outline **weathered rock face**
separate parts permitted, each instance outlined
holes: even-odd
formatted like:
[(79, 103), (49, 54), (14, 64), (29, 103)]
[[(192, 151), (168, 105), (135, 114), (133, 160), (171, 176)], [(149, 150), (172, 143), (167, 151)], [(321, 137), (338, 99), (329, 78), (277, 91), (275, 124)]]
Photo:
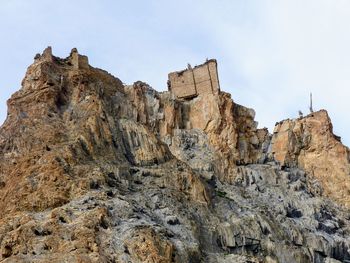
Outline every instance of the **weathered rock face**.
[[(329, 118), (323, 111), (301, 120), (286, 121), (279, 125), (272, 137), (266, 129), (257, 129), (254, 111), (234, 103), (229, 94), (221, 92), (211, 94), (203, 93), (189, 99), (178, 99), (170, 92), (159, 93), (141, 81), (125, 87), (121, 81), (102, 70), (91, 67), (87, 58), (73, 49), (69, 57), (63, 59), (55, 57), (49, 47), (42, 55), (37, 55), (22, 83), (22, 88), (8, 100), (8, 116), (0, 132), (0, 262), (248, 262), (332, 262), (350, 260), (350, 234), (349, 211), (337, 204), (348, 204), (347, 188), (340, 189), (340, 183), (349, 184), (348, 151), (333, 135)], [(331, 185), (331, 177), (337, 184)]]
[(315, 179), (319, 186), (316, 192), (322, 193), (340, 203), (350, 207), (350, 160), (349, 149), (341, 143), (339, 138), (333, 134), (333, 130), (331, 121), (326, 111), (321, 109), (321, 111), (313, 113), (304, 118), (293, 120), (286, 120), (279, 123), (275, 128), (271, 146), (271, 151), (275, 159), (283, 165), (290, 166), (297, 166), (305, 170), (311, 177)]
[[(60, 59), (51, 55), (50, 50), (46, 50), (43, 55), (30, 66), (22, 84), (22, 89), (13, 95), (8, 102), (9, 115), (1, 130), (0, 157), (1, 166), (0, 215), (4, 227), (8, 224), (13, 224), (13, 215), (18, 215), (17, 224), (14, 228), (10, 226), (1, 232), (3, 258), (15, 256), (20, 260), (21, 256), (30, 254), (36, 260), (42, 260), (38, 255), (44, 253), (50, 256), (43, 259), (64, 257), (63, 253), (74, 251), (68, 258), (84, 261), (88, 260), (99, 262), (105, 258), (99, 251), (96, 239), (96, 230), (101, 224), (98, 218), (108, 217), (108, 210), (105, 204), (101, 205), (105, 212), (96, 217), (93, 207), (100, 206), (96, 204), (89, 208), (82, 205), (76, 214), (71, 206), (71, 202), (82, 198), (105, 199), (118, 194), (108, 189), (118, 187), (122, 191), (133, 192), (131, 181), (141, 182), (132, 175), (131, 166), (146, 166), (168, 162), (174, 159), (167, 146), (158, 139), (135, 115), (135, 110), (129, 102), (121, 82), (102, 70), (74, 64), (72, 59), (77, 57), (76, 51), (66, 59)], [(208, 200), (207, 191), (200, 178), (187, 168), (182, 168), (183, 172), (169, 173), (164, 178), (162, 170), (156, 174), (150, 171), (144, 173), (158, 182), (158, 186), (167, 187), (205, 204)], [(59, 220), (60, 216), (54, 217), (47, 209), (60, 208), (67, 204), (69, 208), (62, 214), (68, 213), (70, 218)], [(50, 225), (49, 229), (43, 234), (32, 233), (39, 219)], [(40, 219), (30, 216), (31, 212), (44, 213)], [(60, 229), (73, 221), (77, 227)], [(90, 191), (99, 190), (101, 196), (94, 197)], [(38, 238), (49, 239), (37, 247)], [(32, 239), (35, 246), (31, 247), (26, 239)], [(180, 162), (174, 160), (171, 165), (182, 166)], [(92, 220), (85, 229), (85, 220)], [(62, 245), (60, 238), (66, 240), (67, 245)], [(53, 238), (56, 243), (50, 244)]]
[(191, 149), (191, 145), (178, 144), (182, 139), (177, 137), (184, 132), (188, 135), (199, 132), (204, 136), (212, 155), (211, 166), (223, 180), (232, 181), (236, 174), (236, 164), (261, 163), (265, 161), (267, 157), (267, 152), (270, 138), (267, 129), (257, 129), (257, 122), (254, 121), (255, 111), (234, 103), (229, 94), (222, 92), (218, 94), (202, 94), (190, 100), (179, 100), (170, 92), (157, 93), (145, 83), (138, 82), (133, 85), (126, 88), (128, 94), (136, 110), (135, 115), (136, 119), (152, 128), (153, 132), (157, 134), (161, 140), (168, 144), (173, 154), (181, 160), (186, 161), (180, 157), (183, 151), (182, 146), (186, 148)]

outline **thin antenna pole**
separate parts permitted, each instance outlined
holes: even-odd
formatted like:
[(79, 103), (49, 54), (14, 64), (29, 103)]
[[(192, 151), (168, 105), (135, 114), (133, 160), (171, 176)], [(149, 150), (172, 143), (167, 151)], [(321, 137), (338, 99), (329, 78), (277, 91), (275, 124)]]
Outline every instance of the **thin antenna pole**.
[(309, 107), (310, 113), (313, 113), (313, 104), (312, 97), (312, 93), (310, 93), (310, 106)]

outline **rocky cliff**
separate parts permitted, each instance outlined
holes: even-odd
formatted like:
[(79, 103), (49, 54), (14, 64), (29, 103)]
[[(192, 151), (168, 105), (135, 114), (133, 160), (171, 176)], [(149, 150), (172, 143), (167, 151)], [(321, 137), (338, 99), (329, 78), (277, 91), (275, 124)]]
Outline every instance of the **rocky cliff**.
[(281, 165), (292, 166), (297, 166), (306, 171), (312, 179), (310, 183), (314, 181), (319, 185), (317, 191), (350, 208), (350, 183), (349, 179), (350, 173), (350, 160), (349, 149), (341, 143), (340, 138), (333, 134), (333, 130), (331, 121), (326, 111), (321, 109), (321, 111), (313, 113), (304, 118), (293, 120), (286, 120), (281, 122), (276, 125), (271, 145), (271, 150), (274, 157)]
[(179, 99), (170, 92), (157, 92), (140, 80), (129, 87), (107, 72), (89, 65), (87, 57), (80, 55), (75, 48), (65, 59), (53, 56), (50, 47), (41, 54), (36, 55), (34, 62), (28, 69), (20, 90), (8, 100), (8, 116), (0, 131), (0, 262), (254, 262), (345, 262), (350, 260), (350, 199), (349, 151), (333, 133), (330, 119), (325, 111), (316, 112), (304, 118), (279, 122), (272, 135), (265, 129), (258, 129), (254, 111), (235, 103), (227, 93), (203, 94), (187, 99)]

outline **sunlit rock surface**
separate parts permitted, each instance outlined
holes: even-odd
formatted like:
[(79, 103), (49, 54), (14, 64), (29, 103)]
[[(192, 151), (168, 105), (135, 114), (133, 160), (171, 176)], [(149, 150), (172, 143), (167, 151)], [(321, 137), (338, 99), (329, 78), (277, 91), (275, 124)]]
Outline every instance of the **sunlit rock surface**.
[(28, 69), (20, 89), (8, 101), (8, 117), (0, 131), (0, 262), (235, 262), (345, 262), (350, 259), (350, 205), (349, 151), (332, 132), (331, 121), (325, 111), (316, 112), (300, 119), (281, 121), (271, 136), (266, 129), (258, 129), (254, 110), (236, 104), (228, 93), (220, 92), (198, 94), (190, 98), (180, 99), (170, 92), (157, 92), (140, 80), (128, 86), (105, 71), (90, 66), (87, 58), (74, 49), (68, 57), (63, 59), (53, 56), (49, 47), (34, 62)]

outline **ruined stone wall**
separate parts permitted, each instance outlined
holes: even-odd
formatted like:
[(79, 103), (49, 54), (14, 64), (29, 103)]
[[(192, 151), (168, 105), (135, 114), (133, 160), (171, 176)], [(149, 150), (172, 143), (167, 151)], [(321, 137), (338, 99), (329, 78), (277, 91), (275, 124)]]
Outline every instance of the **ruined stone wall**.
[(87, 56), (81, 55), (79, 54), (77, 49), (73, 48), (71, 51), (70, 56), (65, 59), (61, 59), (52, 55), (52, 48), (49, 46), (44, 50), (42, 54), (36, 54), (35, 58), (34, 58), (36, 62), (49, 62), (53, 63), (55, 60), (58, 61), (65, 62), (68, 60), (71, 66), (73, 66), (73, 69), (78, 70), (84, 69), (87, 70), (90, 68), (88, 58)]
[(169, 86), (170, 91), (174, 93), (177, 97), (181, 98), (192, 97), (197, 95), (197, 91), (194, 82), (193, 70), (183, 70), (185, 71), (178, 72), (174, 72), (169, 74), (170, 88)]
[(88, 58), (89, 57), (81, 55), (76, 51), (74, 51), (73, 53), (72, 51), (71, 58), (74, 69), (89, 69), (89, 65)]
[(190, 68), (186, 70), (175, 72), (169, 73), (169, 84), (170, 82), (169, 90), (173, 93), (179, 98), (189, 98), (197, 96), (201, 94), (217, 94), (220, 90), (217, 68), (217, 64), (216, 60), (212, 59), (205, 62), (205, 63), (195, 67), (192, 69)]

